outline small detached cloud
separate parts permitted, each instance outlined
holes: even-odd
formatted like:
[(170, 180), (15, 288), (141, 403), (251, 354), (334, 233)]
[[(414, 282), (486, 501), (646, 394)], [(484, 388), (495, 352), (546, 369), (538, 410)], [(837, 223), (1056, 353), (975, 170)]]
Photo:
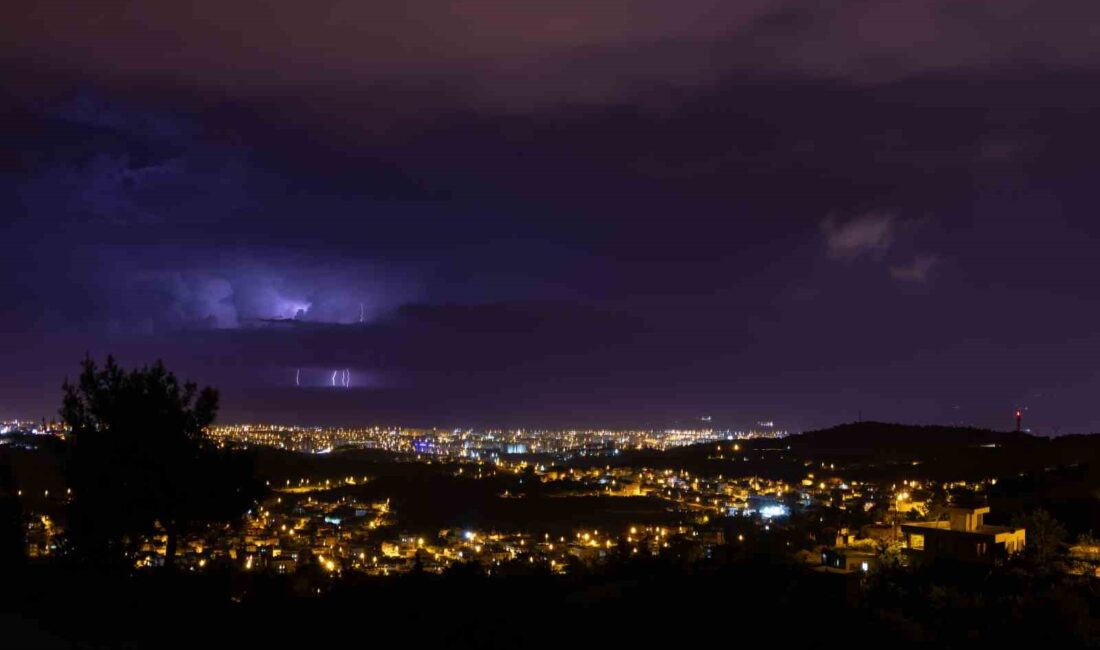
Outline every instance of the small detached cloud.
[(933, 268), (939, 264), (940, 258), (936, 255), (917, 255), (909, 264), (891, 266), (889, 270), (892, 277), (898, 281), (923, 284), (927, 282)]
[(825, 218), (820, 225), (828, 259), (846, 261), (864, 258), (869, 258), (878, 265), (886, 266), (891, 277), (898, 282), (914, 284), (927, 284), (933, 270), (941, 260), (937, 254), (917, 254), (907, 262), (895, 262), (901, 255), (901, 250), (889, 254), (899, 236), (912, 230), (913, 222), (900, 222), (894, 214), (885, 212), (871, 212), (842, 222), (832, 215)]
[(858, 258), (867, 255), (881, 257), (890, 247), (894, 239), (896, 220), (895, 215), (884, 213), (869, 213), (841, 223), (833, 216), (826, 217), (820, 225), (825, 241), (827, 255), (832, 259), (842, 260)]

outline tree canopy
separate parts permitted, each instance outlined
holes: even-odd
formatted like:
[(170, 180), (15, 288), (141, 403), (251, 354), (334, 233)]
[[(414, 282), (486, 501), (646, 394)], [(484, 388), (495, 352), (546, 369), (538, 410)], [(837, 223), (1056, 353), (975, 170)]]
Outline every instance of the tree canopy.
[(261, 492), (252, 476), (249, 458), (215, 448), (204, 436), (204, 429), (214, 422), (219, 405), (216, 389), (181, 382), (160, 362), (127, 372), (109, 356), (101, 369), (92, 359), (85, 359), (77, 382), (64, 382), (61, 414), (72, 435), (66, 474), (74, 495), (68, 513), (68, 533), (72, 553), (85, 559), (106, 562), (122, 560), (142, 538), (159, 533), (166, 535), (165, 565), (172, 566), (179, 534), (202, 521), (231, 519), (240, 515)]
[(10, 462), (4, 450), (0, 449), (0, 568), (8, 568), (22, 562), (25, 550), (21, 503), (18, 494)]

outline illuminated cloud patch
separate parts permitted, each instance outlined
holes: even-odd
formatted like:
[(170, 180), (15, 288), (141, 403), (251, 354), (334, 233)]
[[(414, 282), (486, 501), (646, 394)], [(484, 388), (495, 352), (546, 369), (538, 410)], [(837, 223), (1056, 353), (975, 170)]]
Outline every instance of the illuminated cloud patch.
[(852, 259), (867, 255), (881, 257), (890, 247), (894, 240), (896, 219), (893, 214), (877, 213), (870, 213), (841, 222), (834, 216), (827, 217), (821, 224), (827, 255), (832, 259)]
[(895, 279), (903, 282), (918, 283), (926, 283), (933, 269), (939, 264), (940, 260), (937, 255), (928, 254), (915, 256), (909, 263), (901, 265), (892, 265), (889, 270), (891, 276)]
[(123, 267), (108, 268), (107, 273), (99, 278), (93, 297), (109, 316), (112, 329), (121, 331), (134, 330), (229, 329), (256, 327), (272, 322), (293, 322), (327, 324), (370, 323), (418, 296), (418, 285), (414, 277), (362, 261), (299, 261), (292, 265), (254, 262), (197, 269), (149, 270), (133, 272)]

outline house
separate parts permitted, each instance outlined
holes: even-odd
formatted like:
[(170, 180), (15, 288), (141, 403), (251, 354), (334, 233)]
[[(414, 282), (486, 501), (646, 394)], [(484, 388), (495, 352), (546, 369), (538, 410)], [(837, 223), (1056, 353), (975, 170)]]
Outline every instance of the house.
[(1026, 541), (1026, 530), (1021, 528), (985, 525), (983, 516), (990, 511), (989, 507), (951, 507), (949, 521), (919, 522), (902, 524), (901, 528), (905, 539), (908, 556), (917, 560), (946, 559), (961, 561), (988, 561), (1006, 557), (1022, 550)]
[(876, 553), (865, 547), (838, 546), (822, 550), (820, 569), (832, 572), (841, 572), (848, 573), (873, 571), (877, 563)]

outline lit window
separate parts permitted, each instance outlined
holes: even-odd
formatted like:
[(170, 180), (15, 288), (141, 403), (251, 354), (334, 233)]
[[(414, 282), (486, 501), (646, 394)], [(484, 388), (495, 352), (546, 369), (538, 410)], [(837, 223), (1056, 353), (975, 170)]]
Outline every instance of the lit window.
[(911, 534), (909, 540), (909, 545), (911, 549), (919, 550), (923, 550), (925, 541), (923, 535), (919, 534)]

